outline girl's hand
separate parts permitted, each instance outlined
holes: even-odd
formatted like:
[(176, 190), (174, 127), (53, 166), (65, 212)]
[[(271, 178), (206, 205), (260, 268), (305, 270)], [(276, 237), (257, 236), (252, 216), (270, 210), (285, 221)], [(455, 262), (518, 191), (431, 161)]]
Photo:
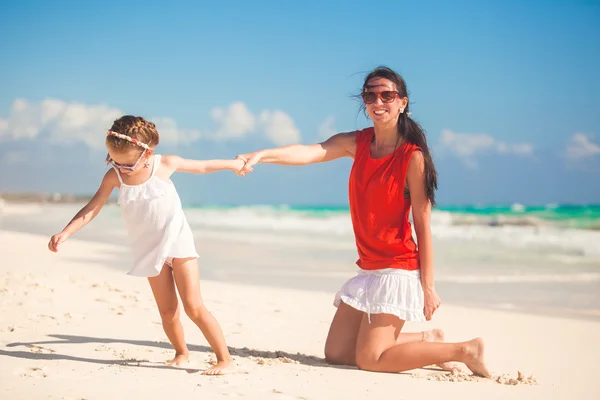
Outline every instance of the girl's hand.
[(67, 240), (70, 235), (71, 234), (69, 234), (65, 232), (61, 232), (52, 236), (48, 244), (48, 247), (50, 251), (57, 252), (58, 250), (58, 246), (62, 243)]
[(246, 162), (240, 158), (237, 158), (232, 161), (233, 165), (232, 169), (235, 174), (239, 176), (243, 176), (242, 172), (241, 171), (244, 166), (245, 166)]
[(244, 164), (243, 168), (239, 171), (239, 175), (243, 176), (248, 173), (253, 171), (253, 166), (261, 161), (263, 153), (258, 151), (256, 152), (239, 155), (236, 158), (236, 160), (243, 160)]
[(435, 290), (436, 289), (426, 289), (424, 292), (424, 314), (427, 321), (431, 320), (434, 313), (440, 305), (441, 301)]

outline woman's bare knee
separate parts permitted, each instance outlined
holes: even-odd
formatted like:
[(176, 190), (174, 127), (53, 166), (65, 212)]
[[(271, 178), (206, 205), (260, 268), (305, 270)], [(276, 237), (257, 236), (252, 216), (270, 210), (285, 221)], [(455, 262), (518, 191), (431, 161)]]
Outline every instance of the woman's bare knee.
[(383, 354), (396, 345), (397, 337), (404, 325), (404, 321), (393, 315), (387, 314), (372, 314), (370, 322), (366, 316), (362, 320), (356, 344), (356, 364), (359, 369), (368, 371), (379, 372), (384, 371), (381, 361)]
[(326, 362), (333, 365), (352, 365), (351, 356), (346, 349), (341, 348), (340, 346), (330, 345), (326, 344), (324, 352)]
[(363, 351), (356, 353), (356, 365), (359, 369), (367, 371), (378, 371), (377, 367), (378, 361), (380, 356), (367, 352)]
[(360, 324), (363, 313), (341, 302), (335, 314), (330, 327), (325, 346), (325, 358), (328, 363), (336, 365), (344, 365), (355, 366), (355, 355), (356, 341)]

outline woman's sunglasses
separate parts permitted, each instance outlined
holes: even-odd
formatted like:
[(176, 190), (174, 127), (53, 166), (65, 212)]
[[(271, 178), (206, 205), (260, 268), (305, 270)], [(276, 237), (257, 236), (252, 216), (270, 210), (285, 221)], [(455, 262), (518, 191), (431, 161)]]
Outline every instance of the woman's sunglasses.
[(375, 102), (379, 98), (382, 102), (387, 103), (393, 102), (396, 98), (400, 96), (399, 92), (395, 91), (382, 91), (380, 92), (363, 92), (361, 96), (363, 100), (366, 104), (371, 104)]
[(111, 158), (109, 154), (107, 154), (106, 161), (106, 162), (111, 164), (116, 168), (120, 170), (129, 171), (134, 172), (140, 162), (144, 156), (146, 152), (146, 148), (144, 150), (139, 157), (135, 164), (120, 164), (115, 161)]

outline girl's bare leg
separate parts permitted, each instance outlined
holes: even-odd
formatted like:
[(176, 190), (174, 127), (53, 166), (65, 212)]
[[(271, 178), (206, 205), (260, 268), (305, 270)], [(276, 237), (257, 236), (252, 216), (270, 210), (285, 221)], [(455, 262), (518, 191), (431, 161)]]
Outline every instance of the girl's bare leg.
[(401, 372), (430, 365), (439, 364), (456, 361), (464, 363), (474, 374), (486, 377), (491, 376), (484, 362), (484, 348), (483, 339), (477, 338), (467, 342), (453, 343), (425, 342), (421, 341), (409, 342), (397, 344), (397, 336), (405, 323), (397, 317), (387, 314), (371, 314), (371, 323), (368, 322), (367, 315), (363, 313), (362, 319), (357, 339), (356, 356), (356, 364), (361, 369), (380, 372)]
[(196, 258), (180, 259), (173, 259), (173, 270), (175, 282), (186, 313), (189, 317), (200, 329), (217, 357), (217, 364), (206, 370), (204, 373), (210, 375), (220, 375), (229, 372), (233, 369), (233, 363), (221, 327), (213, 315), (208, 311), (203, 302), (200, 291), (200, 284), (198, 264)]
[(148, 278), (161, 318), (163, 328), (176, 353), (174, 359), (168, 362), (169, 365), (177, 365), (188, 361), (189, 352), (185, 342), (183, 327), (179, 318), (180, 312), (171, 268), (166, 263), (162, 269), (161, 273), (155, 277)]

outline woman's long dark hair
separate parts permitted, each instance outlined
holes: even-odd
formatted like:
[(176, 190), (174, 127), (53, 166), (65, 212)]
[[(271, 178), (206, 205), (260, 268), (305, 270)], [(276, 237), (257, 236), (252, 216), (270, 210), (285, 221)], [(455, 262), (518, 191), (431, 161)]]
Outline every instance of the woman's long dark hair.
[[(431, 203), (432, 207), (436, 205), (435, 200), (435, 192), (438, 186), (437, 179), (437, 172), (428, 146), (425, 132), (419, 124), (409, 117), (409, 103), (407, 103), (403, 113), (400, 113), (398, 120), (398, 134), (406, 141), (419, 147), (423, 154), (425, 171), (425, 183), (427, 196)], [(384, 78), (389, 80), (394, 83), (401, 98), (408, 97), (407, 87), (404, 80), (399, 74), (387, 67), (380, 66), (376, 68), (365, 77), (362, 90), (363, 92), (368, 89), (368, 82), (376, 78)], [(366, 113), (366, 108), (364, 102), (360, 108)]]

